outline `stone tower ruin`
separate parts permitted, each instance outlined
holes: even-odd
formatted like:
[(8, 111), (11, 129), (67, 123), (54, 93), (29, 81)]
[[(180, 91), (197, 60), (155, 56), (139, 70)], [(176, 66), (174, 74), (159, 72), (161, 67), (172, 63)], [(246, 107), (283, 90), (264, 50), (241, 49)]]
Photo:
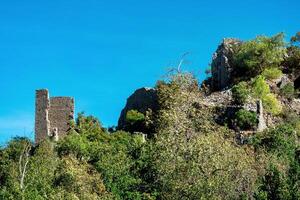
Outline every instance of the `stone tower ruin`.
[(36, 90), (35, 116), (35, 143), (38, 143), (43, 140), (47, 138), (51, 138), (57, 141), (60, 138), (65, 136), (70, 129), (70, 123), (74, 118), (74, 99), (71, 97), (49, 97), (49, 93), (47, 89), (42, 89), (40, 90)]

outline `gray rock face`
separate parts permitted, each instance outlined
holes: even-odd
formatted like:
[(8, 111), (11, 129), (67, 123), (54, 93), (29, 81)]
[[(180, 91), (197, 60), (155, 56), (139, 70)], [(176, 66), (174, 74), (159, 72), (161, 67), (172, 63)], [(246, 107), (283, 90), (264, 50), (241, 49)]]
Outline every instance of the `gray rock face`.
[(118, 129), (123, 129), (126, 125), (126, 113), (130, 110), (136, 110), (146, 115), (146, 111), (149, 109), (153, 110), (153, 111), (157, 110), (158, 102), (157, 94), (155, 89), (143, 87), (144, 88), (137, 89), (127, 100), (126, 105), (122, 111), (121, 112), (118, 122)]
[(280, 76), (280, 81), (276, 84), (278, 85), (280, 89), (287, 85), (288, 84), (293, 84), (293, 81), (287, 76), (289, 75), (284, 74), (284, 76), (283, 74), (281, 78)]
[(211, 67), (212, 79), (212, 86), (213, 90), (222, 90), (229, 86), (233, 70), (232, 65), (232, 60), (233, 46), (241, 44), (241, 41), (231, 38), (226, 38), (228, 39), (223, 39), (223, 41), (218, 47), (216, 51), (213, 55)]

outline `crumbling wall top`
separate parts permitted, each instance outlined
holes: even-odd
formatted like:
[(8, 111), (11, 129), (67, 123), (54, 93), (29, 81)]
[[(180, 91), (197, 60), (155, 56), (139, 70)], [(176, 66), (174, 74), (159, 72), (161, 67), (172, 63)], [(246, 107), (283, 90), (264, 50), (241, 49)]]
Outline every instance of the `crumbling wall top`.
[(49, 94), (47, 89), (36, 90), (36, 105), (35, 128), (35, 142), (37, 143), (49, 137), (53, 138), (57, 140), (67, 134), (70, 128), (70, 121), (74, 119), (74, 99), (71, 97), (53, 97), (49, 98)]

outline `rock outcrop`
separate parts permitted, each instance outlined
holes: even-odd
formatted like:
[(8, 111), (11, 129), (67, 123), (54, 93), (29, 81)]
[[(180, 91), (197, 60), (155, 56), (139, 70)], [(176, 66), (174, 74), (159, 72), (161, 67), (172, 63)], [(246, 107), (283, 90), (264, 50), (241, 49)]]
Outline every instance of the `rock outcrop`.
[(263, 100), (259, 100), (257, 103), (257, 107), (258, 121), (257, 131), (260, 132), (264, 131), (267, 127), (264, 116), (262, 101)]
[(241, 44), (241, 41), (231, 38), (226, 38), (228, 39), (223, 39), (223, 41), (218, 47), (216, 51), (213, 55), (211, 66), (212, 80), (212, 89), (215, 90), (222, 90), (229, 86), (231, 79), (232, 73), (233, 71), (232, 62), (233, 46)]
[(146, 112), (149, 108), (153, 111), (157, 110), (158, 102), (157, 94), (155, 89), (154, 88), (150, 88), (142, 87), (144, 88), (137, 89), (127, 100), (126, 104), (124, 108), (121, 112), (118, 122), (118, 129), (124, 129), (126, 126), (126, 113), (130, 110), (136, 110), (144, 114), (146, 114)]

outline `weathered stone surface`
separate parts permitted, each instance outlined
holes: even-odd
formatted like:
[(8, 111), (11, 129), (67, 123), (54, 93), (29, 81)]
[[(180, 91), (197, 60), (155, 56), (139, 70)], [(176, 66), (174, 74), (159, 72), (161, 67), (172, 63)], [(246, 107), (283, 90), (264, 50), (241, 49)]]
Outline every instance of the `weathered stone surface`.
[(57, 132), (58, 138), (65, 136), (68, 131), (69, 131), (70, 127), (69, 122), (70, 124), (70, 120), (73, 120), (74, 112), (74, 99), (69, 97), (51, 97), (50, 100), (49, 118), (52, 136), (55, 136), (54, 132)]
[(57, 141), (61, 137), (65, 136), (70, 128), (70, 121), (74, 119), (74, 99), (70, 97), (53, 97), (49, 98), (49, 94), (47, 89), (36, 90), (36, 104), (35, 127), (35, 142), (38, 143), (46, 138), (50, 137)]
[(47, 138), (49, 134), (50, 128), (50, 122), (48, 117), (48, 113), (50, 106), (50, 104), (48, 90), (44, 89), (40, 90), (37, 90), (36, 93), (35, 114), (35, 142), (37, 143)]
[(234, 45), (238, 45), (242, 42), (240, 41), (232, 38), (228, 38), (223, 40), (223, 41), (218, 47), (216, 51), (213, 55), (211, 67), (212, 79), (212, 89), (215, 90), (222, 90), (229, 86), (230, 83), (233, 70), (232, 65), (232, 59), (233, 47)]
[(300, 115), (300, 99), (298, 98), (294, 99), (293, 99), (291, 103), (290, 101), (289, 108), (295, 112)]
[(293, 84), (292, 80), (287, 76), (289, 75), (283, 74), (281, 78), (280, 77), (280, 81), (276, 84), (278, 85), (280, 89), (287, 85), (288, 84)]
[(144, 87), (143, 88), (137, 89), (127, 100), (126, 104), (124, 108), (121, 112), (118, 122), (118, 129), (123, 129), (126, 125), (126, 113), (130, 110), (136, 110), (144, 114), (145, 114), (148, 109), (150, 109), (153, 111), (157, 110), (158, 102), (156, 90), (152, 88), (148, 88)]
[(214, 92), (210, 94), (203, 97), (202, 102), (207, 105), (213, 106), (217, 106), (221, 105), (224, 106), (229, 104), (232, 100), (232, 93), (230, 89), (228, 90)]
[(267, 127), (264, 116), (262, 101), (260, 99), (257, 103), (257, 110), (258, 122), (257, 131), (260, 132), (264, 131)]

